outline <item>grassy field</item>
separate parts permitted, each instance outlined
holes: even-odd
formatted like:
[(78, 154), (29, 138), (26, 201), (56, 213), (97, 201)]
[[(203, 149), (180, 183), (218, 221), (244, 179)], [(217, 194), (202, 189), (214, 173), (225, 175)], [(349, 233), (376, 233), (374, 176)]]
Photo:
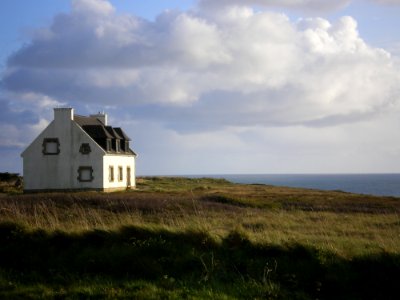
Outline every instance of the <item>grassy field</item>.
[(397, 299), (400, 289), (400, 198), (377, 197), (345, 193), (256, 185), (240, 185), (221, 180), (204, 178), (196, 179), (165, 177), (138, 178), (138, 188), (134, 191), (106, 194), (94, 192), (70, 193), (23, 194), (15, 187), (4, 188), (0, 196), (0, 298), (68, 298), (73, 299), (108, 298), (237, 299)]

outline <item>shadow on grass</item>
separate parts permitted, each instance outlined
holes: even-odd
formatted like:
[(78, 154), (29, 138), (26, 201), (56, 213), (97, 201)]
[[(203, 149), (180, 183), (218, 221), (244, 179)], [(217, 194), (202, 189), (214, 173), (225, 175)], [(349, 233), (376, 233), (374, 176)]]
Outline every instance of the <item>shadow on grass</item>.
[[(103, 231), (97, 230), (74, 234), (62, 232), (47, 232), (43, 230), (31, 231), (14, 223), (1, 223), (0, 228), (0, 297), (17, 295), (26, 296), (16, 287), (39, 286), (64, 286), (89, 283), (95, 278), (97, 282), (114, 283), (123, 287), (132, 281), (141, 281), (157, 285), (162, 290), (184, 290), (193, 295), (198, 291), (216, 291), (229, 297), (248, 298), (279, 298), (366, 299), (395, 299), (399, 294), (400, 255), (382, 254), (355, 258), (347, 260), (330, 253), (296, 244), (281, 247), (263, 244), (254, 244), (241, 232), (233, 231), (224, 239), (218, 243), (205, 232), (172, 232), (160, 230), (156, 231), (134, 227), (124, 227), (117, 231)], [(8, 285), (10, 281), (19, 283), (11, 289)]]

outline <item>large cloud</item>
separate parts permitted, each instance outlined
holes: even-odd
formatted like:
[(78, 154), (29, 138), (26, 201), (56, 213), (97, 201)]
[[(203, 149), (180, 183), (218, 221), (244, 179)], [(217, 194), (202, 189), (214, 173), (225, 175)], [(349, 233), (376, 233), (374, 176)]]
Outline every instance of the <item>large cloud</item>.
[[(219, 1), (211, 0), (199, 0), (199, 6), (204, 9), (217, 9), (229, 6), (233, 6), (237, 5), (241, 6), (245, 6), (274, 7), (298, 10), (309, 12), (328, 12), (337, 10), (342, 8), (356, 1), (352, 0), (339, 0), (335, 1), (329, 0), (217, 0)], [(365, 0), (370, 2), (374, 2), (378, 4), (391, 5), (400, 5), (400, 0)]]
[(15, 93), (34, 93), (72, 104), (83, 103), (101, 103), (105, 105), (133, 105), (147, 118), (163, 119), (176, 129), (189, 128), (196, 130), (238, 125), (290, 125), (325, 126), (368, 118), (397, 104), (399, 89), (399, 71), (389, 53), (367, 45), (358, 34), (356, 21), (350, 17), (343, 17), (332, 24), (325, 19), (313, 18), (293, 22), (283, 14), (267, 12), (257, 12), (245, 7), (230, 7), (218, 16), (191, 12), (168, 12), (161, 14), (153, 23), (130, 15), (118, 15), (107, 1), (82, 0), (74, 2), (72, 13), (57, 16), (51, 27), (40, 30), (30, 43), (10, 57), (2, 86)]
[(375, 2), (379, 4), (394, 5), (400, 5), (400, 0), (371, 0), (369, 1)]
[(26, 146), (26, 142), (31, 140), (33, 136), (37, 135), (47, 126), (49, 122), (48, 120), (52, 118), (52, 108), (63, 104), (47, 96), (39, 95), (32, 93), (20, 93), (16, 94), (12, 93), (6, 93), (0, 96), (0, 148), (20, 148)]
[[(0, 148), (22, 147), (51, 120), (51, 107), (62, 104), (72, 105), (81, 113), (92, 112), (107, 107), (113, 124), (123, 126), (136, 141), (135, 148), (141, 155), (140, 164), (146, 165), (147, 173), (224, 172), (269, 172), (372, 171), (396, 171), (400, 166), (396, 159), (400, 152), (399, 142), (391, 136), (393, 129), (400, 126), (398, 119), (400, 92), (400, 74), (397, 59), (384, 50), (368, 46), (358, 33), (356, 20), (346, 16), (333, 22), (320, 18), (309, 18), (293, 21), (283, 14), (257, 10), (244, 6), (227, 6), (215, 13), (207, 9), (184, 12), (172, 11), (160, 14), (153, 22), (126, 14), (118, 14), (106, 0), (75, 0), (71, 13), (56, 15), (50, 27), (38, 30), (30, 42), (10, 57), (2, 78), (2, 93), (0, 99), (0, 131), (11, 133), (0, 135)], [(328, 10), (330, 1), (284, 1), (286, 7), (312, 3)], [(263, 4), (259, 1), (238, 1), (239, 4)], [(198, 158), (205, 155), (209, 163), (200, 165)], [(348, 1), (339, 1), (342, 6)]]
[(199, 2), (201, 7), (208, 9), (212, 8), (213, 9), (226, 6), (238, 5), (247, 6), (275, 7), (304, 10), (309, 11), (329, 11), (338, 9), (343, 7), (349, 4), (352, 0), (340, 0), (336, 1), (328, 0), (221, 0), (217, 1), (213, 0), (200, 0)]

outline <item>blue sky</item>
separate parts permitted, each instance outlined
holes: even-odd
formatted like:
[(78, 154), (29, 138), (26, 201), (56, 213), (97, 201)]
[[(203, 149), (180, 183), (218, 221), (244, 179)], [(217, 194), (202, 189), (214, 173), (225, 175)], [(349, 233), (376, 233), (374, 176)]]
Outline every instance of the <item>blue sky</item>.
[(391, 0), (289, 1), (264, 0), (202, 1), (52, 0), (27, 1), (19, 0), (3, 0), (0, 4), (0, 123), (0, 171), (21, 172), (22, 164), (19, 154), (52, 119), (52, 108), (56, 106), (72, 106), (80, 115), (106, 110), (113, 125), (123, 127), (134, 140), (133, 147), (139, 153), (138, 174), (304, 173), (367, 173), (400, 171), (400, 142), (396, 137), (400, 124), (400, 61), (400, 1)]

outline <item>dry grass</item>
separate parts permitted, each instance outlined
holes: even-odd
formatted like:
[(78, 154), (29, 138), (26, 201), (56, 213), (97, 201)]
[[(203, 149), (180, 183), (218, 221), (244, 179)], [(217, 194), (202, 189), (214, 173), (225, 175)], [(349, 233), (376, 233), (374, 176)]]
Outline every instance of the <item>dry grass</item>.
[(220, 179), (153, 178), (139, 178), (138, 190), (130, 192), (106, 194), (94, 192), (72, 193), (20, 194), (17, 188), (8, 193), (0, 193), (0, 298), (11, 299), (97, 298), (146, 299), (321, 299), (388, 299), (397, 294), (400, 265), (400, 202), (398, 198), (365, 196), (339, 192), (330, 192), (256, 185), (235, 185)]
[(399, 220), (400, 204), (399, 199), (390, 197), (375, 197), (339, 192), (333, 192), (255, 185), (242, 185), (232, 184), (223, 180), (202, 179), (168, 178), (155, 177), (138, 179), (138, 189), (133, 192), (105, 194), (93, 192), (63, 194), (59, 193), (18, 195), (0, 195), (0, 222), (15, 222), (33, 229), (60, 230), (70, 232), (95, 229), (112, 230), (128, 225), (143, 227), (162, 228), (177, 232), (184, 232), (188, 230), (200, 230), (205, 231), (217, 239), (222, 239), (235, 228), (245, 233), (253, 242), (283, 245), (294, 242), (332, 251), (344, 257), (382, 252), (393, 253), (400, 253), (400, 224)]

